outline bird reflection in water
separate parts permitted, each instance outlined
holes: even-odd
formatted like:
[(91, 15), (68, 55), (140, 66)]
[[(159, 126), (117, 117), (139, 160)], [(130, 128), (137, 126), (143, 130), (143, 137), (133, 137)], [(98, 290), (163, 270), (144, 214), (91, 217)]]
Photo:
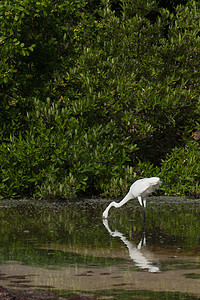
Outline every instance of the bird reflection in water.
[(127, 246), (129, 253), (130, 258), (134, 261), (136, 265), (139, 269), (153, 273), (160, 272), (159, 268), (156, 265), (155, 267), (153, 263), (151, 260), (154, 254), (150, 252), (145, 250), (143, 253), (142, 248), (147, 245), (146, 244), (145, 232), (143, 235), (138, 245), (137, 246), (133, 244), (129, 241), (127, 239), (121, 232), (117, 231), (112, 232), (108, 224), (108, 220), (107, 219), (103, 219), (103, 223), (106, 228), (111, 236), (114, 237), (119, 237), (126, 246)]

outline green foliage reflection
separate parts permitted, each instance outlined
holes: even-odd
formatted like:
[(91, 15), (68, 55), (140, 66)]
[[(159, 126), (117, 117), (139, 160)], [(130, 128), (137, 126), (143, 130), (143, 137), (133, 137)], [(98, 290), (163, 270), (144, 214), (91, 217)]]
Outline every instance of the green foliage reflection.
[[(68, 264), (80, 264), (107, 265), (125, 262), (127, 260), (119, 259), (112, 259), (112, 254), (105, 258), (105, 253), (112, 253), (111, 249), (115, 249), (123, 247), (121, 240), (110, 236), (102, 223), (101, 214), (103, 210), (104, 202), (89, 201), (85, 202), (70, 202), (63, 204), (38, 202), (34, 203), (30, 201), (2, 202), (0, 213), (1, 220), (0, 235), (1, 253), (0, 251), (1, 262), (15, 260), (31, 264), (43, 264), (46, 266)], [(144, 229), (142, 212), (137, 202), (127, 205), (126, 208), (111, 211), (109, 221), (109, 225), (112, 231), (119, 230), (134, 246), (138, 244), (144, 231), (146, 235), (148, 247), (161, 247), (172, 249), (176, 252), (178, 248), (186, 255), (194, 255), (199, 249), (200, 232), (199, 209), (198, 202), (185, 199), (174, 199), (170, 201), (162, 201), (162, 198), (152, 198), (148, 204), (146, 225)], [(157, 200), (157, 204), (153, 203)]]

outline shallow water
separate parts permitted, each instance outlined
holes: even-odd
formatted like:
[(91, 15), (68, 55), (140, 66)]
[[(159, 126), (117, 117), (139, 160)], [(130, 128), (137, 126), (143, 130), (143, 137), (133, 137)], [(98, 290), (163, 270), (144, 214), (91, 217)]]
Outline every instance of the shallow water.
[(0, 286), (18, 289), (30, 289), (59, 290), (60, 296), (73, 294), (86, 295), (94, 295), (99, 299), (129, 299), (133, 297), (153, 299), (193, 299), (200, 297), (200, 199), (157, 197), (150, 197), (147, 204), (146, 220), (144, 224), (142, 211), (136, 199), (131, 201), (119, 209), (111, 208), (108, 220), (102, 220), (102, 212), (110, 201), (102, 199), (61, 202), (54, 203), (44, 201), (14, 200), (0, 201), (0, 216), (1, 220), (0, 233)]

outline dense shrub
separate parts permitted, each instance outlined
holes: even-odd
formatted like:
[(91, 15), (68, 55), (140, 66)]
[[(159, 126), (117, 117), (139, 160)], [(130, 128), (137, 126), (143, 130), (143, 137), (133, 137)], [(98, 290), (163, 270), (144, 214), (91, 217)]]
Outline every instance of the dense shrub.
[[(0, 3), (2, 27), (1, 49), (1, 88), (2, 108), (0, 112), (0, 121), (2, 125), (0, 132), (1, 143), (0, 148), (1, 181), (0, 192), (2, 197), (30, 196), (49, 198), (65, 198), (88, 194), (103, 194), (109, 196), (116, 196), (125, 193), (131, 182), (140, 177), (159, 175), (165, 178), (163, 189), (166, 193), (178, 193), (183, 194), (189, 192), (198, 194), (199, 182), (198, 168), (200, 163), (194, 157), (199, 154), (199, 148), (191, 142), (191, 131), (199, 126), (199, 90), (198, 86), (199, 70), (199, 21), (200, 13), (195, 4), (173, 7), (173, 13), (155, 3), (141, 0), (136, 3), (124, 0), (119, 7), (115, 2), (103, 1), (96, 3), (76, 0), (72, 1), (53, 1), (13, 0)], [(167, 167), (171, 156), (178, 166), (185, 155), (187, 164), (181, 164), (182, 172), (177, 180), (175, 165), (171, 164)], [(192, 176), (185, 176), (187, 170), (188, 154), (196, 165)], [(188, 142), (192, 151), (187, 152)]]
[(163, 179), (164, 187), (166, 194), (177, 195), (181, 195), (185, 194), (199, 196), (200, 194), (200, 152), (199, 145), (195, 142), (188, 142), (185, 146), (180, 148), (176, 147), (171, 152), (165, 159), (162, 164), (161, 171), (162, 169), (161, 175)]

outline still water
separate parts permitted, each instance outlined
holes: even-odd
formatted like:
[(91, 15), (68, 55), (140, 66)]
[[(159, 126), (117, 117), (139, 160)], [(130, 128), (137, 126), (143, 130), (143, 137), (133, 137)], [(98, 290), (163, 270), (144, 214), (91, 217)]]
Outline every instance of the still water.
[(23, 200), (14, 200), (0, 201), (0, 216), (1, 220), (0, 233), (0, 287), (28, 290), (52, 290), (57, 292), (60, 297), (68, 295), (85, 295), (99, 299), (200, 299), (200, 199), (157, 197), (149, 197), (147, 205), (146, 222), (144, 223), (142, 210), (136, 199), (117, 209), (111, 208), (108, 219), (102, 221), (102, 212), (110, 201), (102, 199), (59, 202), (54, 202)]

